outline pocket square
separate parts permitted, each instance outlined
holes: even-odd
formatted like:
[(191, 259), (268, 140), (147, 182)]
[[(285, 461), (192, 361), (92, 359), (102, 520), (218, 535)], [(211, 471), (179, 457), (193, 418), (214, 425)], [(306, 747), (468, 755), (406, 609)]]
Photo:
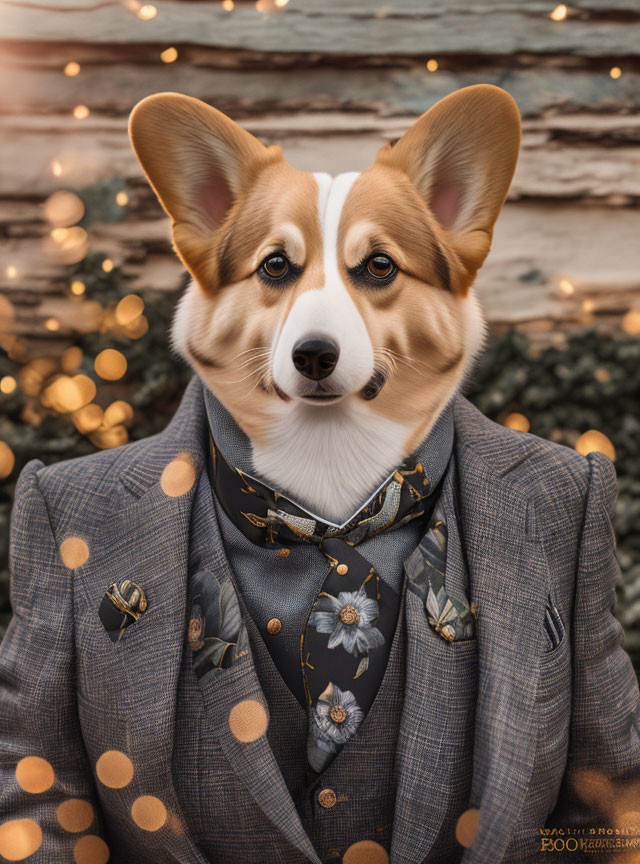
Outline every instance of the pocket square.
[(404, 563), (409, 589), (419, 596), (424, 605), (428, 623), (436, 633), (448, 642), (467, 640), (476, 637), (476, 625), (477, 609), (475, 603), (462, 596), (454, 597), (445, 589), (445, 580), (448, 533), (443, 511), (439, 502), (431, 518), (428, 528), (419, 545)]
[(192, 575), (190, 590), (191, 598), (187, 632), (187, 639), (193, 653), (193, 666), (196, 677), (201, 678), (214, 668), (229, 668), (247, 651), (247, 633), (242, 617), (239, 603), (233, 584), (228, 581), (221, 586), (213, 572), (204, 570)]
[(99, 609), (99, 617), (110, 638), (114, 642), (119, 642), (126, 628), (137, 621), (148, 608), (148, 600), (142, 587), (129, 579), (125, 579), (120, 584), (114, 583), (110, 585), (102, 599)]
[(551, 594), (549, 594), (547, 600), (545, 611), (544, 625), (547, 639), (547, 651), (552, 651), (556, 649), (562, 640), (565, 630), (565, 625), (559, 612), (552, 599)]

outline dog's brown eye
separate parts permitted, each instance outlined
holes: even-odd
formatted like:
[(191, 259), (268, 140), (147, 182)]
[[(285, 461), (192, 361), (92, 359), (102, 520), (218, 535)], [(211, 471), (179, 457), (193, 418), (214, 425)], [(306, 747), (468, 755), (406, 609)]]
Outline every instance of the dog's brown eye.
[(272, 279), (282, 279), (287, 273), (289, 269), (289, 261), (283, 256), (278, 254), (274, 254), (265, 259), (261, 266), (265, 274)]
[(394, 273), (396, 268), (394, 263), (387, 255), (378, 254), (369, 258), (367, 264), (367, 271), (373, 276), (380, 279), (386, 279)]

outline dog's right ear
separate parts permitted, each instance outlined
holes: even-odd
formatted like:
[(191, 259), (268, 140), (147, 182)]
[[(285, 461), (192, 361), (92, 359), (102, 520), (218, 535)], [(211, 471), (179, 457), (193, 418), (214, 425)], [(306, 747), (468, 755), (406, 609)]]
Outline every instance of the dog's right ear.
[(171, 220), (175, 247), (184, 264), (205, 291), (214, 291), (218, 283), (218, 265), (213, 235), (220, 227), (234, 204), (262, 168), (270, 162), (283, 158), (281, 148), (266, 146), (221, 112), (197, 99), (176, 93), (158, 93), (143, 99), (132, 110), (129, 121), (129, 133), (133, 148), (151, 185)]

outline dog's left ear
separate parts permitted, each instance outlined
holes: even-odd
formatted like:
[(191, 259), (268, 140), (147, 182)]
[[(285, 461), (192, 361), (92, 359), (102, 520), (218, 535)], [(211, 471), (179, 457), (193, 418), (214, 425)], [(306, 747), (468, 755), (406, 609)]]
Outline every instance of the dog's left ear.
[(455, 281), (455, 290), (465, 294), (489, 251), (495, 222), (503, 205), (514, 173), (521, 140), (520, 115), (515, 101), (506, 91), (493, 85), (481, 84), (463, 88), (441, 100), (419, 118), (394, 145), (388, 144), (380, 150), (376, 161), (401, 169), (410, 179), (428, 206), (450, 246), (461, 262), (463, 271)]
[(158, 198), (171, 219), (175, 247), (183, 262), (205, 291), (214, 291), (219, 283), (218, 263), (214, 235), (222, 225), (237, 200), (264, 166), (283, 157), (281, 147), (267, 147), (224, 114), (200, 100), (180, 94), (167, 92), (155, 94), (145, 98), (134, 107), (129, 120), (129, 133), (134, 150)]

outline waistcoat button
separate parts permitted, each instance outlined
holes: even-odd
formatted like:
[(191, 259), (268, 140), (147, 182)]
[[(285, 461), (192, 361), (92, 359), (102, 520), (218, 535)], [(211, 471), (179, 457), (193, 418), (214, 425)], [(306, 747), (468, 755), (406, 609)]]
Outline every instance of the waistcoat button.
[(274, 635), (280, 632), (282, 627), (282, 624), (279, 618), (271, 618), (267, 624), (267, 629), (270, 635)]
[(337, 569), (337, 573), (340, 575), (345, 575), (348, 571), (348, 565), (344, 564), (339, 564), (336, 569)]
[(337, 798), (336, 793), (331, 789), (327, 788), (320, 791), (318, 795), (318, 801), (322, 807), (328, 809), (332, 807), (336, 804)]

